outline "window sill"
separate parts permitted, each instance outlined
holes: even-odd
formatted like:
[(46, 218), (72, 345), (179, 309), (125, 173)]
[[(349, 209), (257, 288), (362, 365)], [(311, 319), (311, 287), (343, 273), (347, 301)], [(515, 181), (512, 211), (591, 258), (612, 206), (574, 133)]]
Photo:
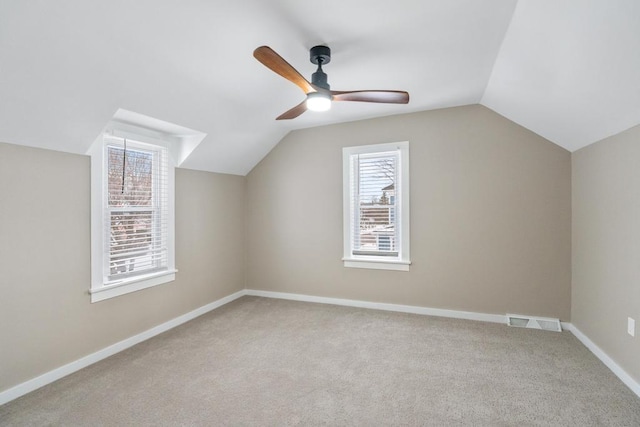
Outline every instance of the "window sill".
[(93, 288), (89, 291), (91, 295), (91, 303), (97, 302), (144, 289), (173, 281), (175, 280), (175, 274), (177, 270), (173, 269), (171, 270), (163, 271), (126, 279), (119, 281), (107, 283), (98, 288)]
[(404, 271), (409, 271), (411, 262), (402, 260), (386, 260), (372, 259), (350, 258), (343, 258), (344, 266), (350, 268), (373, 269)]

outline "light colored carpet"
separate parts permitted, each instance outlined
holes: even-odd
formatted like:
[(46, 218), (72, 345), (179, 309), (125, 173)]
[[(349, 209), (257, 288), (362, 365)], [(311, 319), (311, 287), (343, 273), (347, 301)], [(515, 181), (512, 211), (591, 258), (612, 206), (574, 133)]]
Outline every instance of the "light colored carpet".
[(217, 310), (0, 407), (0, 425), (140, 425), (293, 425), (574, 426), (640, 426), (640, 400), (569, 332), (558, 333), (512, 328), (503, 325), (253, 297), (244, 297)]

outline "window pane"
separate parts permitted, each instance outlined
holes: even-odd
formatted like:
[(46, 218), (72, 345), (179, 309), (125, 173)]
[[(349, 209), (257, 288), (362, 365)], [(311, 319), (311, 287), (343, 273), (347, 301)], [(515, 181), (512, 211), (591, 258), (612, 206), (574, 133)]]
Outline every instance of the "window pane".
[(126, 161), (123, 159), (125, 150), (123, 148), (110, 146), (108, 149), (108, 180), (109, 206), (151, 206), (152, 202), (153, 176), (153, 153), (128, 149), (126, 151)]
[(155, 267), (153, 256), (151, 251), (152, 241), (152, 211), (140, 211), (132, 212), (120, 211), (111, 213), (110, 218), (111, 239), (110, 244), (109, 258), (110, 264), (110, 276), (114, 275), (149, 269)]
[(355, 203), (358, 210), (357, 225), (354, 229), (354, 253), (378, 255), (397, 255), (396, 238), (396, 194), (395, 190), (397, 165), (397, 153), (377, 153), (372, 154), (355, 156), (357, 176), (355, 184), (358, 190), (353, 192), (356, 197)]
[(166, 169), (158, 164), (162, 156), (151, 150), (133, 148), (109, 145), (107, 149), (107, 168), (108, 176), (107, 189), (108, 197), (107, 220), (109, 225), (108, 250), (109, 280), (153, 271), (166, 266), (167, 256), (165, 241), (166, 227), (163, 217), (162, 201), (164, 192), (161, 184), (161, 173)]

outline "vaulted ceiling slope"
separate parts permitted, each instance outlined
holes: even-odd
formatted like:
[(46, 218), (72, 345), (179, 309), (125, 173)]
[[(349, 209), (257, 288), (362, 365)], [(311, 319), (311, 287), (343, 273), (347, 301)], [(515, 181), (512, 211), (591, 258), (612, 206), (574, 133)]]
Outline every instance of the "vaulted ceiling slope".
[[(291, 130), (319, 125), (438, 108), (479, 103), (572, 151), (640, 123), (640, 2), (636, 0), (490, 0), (396, 0), (392, 2), (372, 2), (368, 0), (326, 0), (320, 3), (294, 0), (195, 1), (135, 0), (86, 1), (82, 0), (35, 1), (3, 0), (0, 4), (0, 141), (84, 154), (117, 110), (125, 109), (202, 132), (208, 135), (181, 166), (188, 168), (245, 175)], [(308, 112), (292, 121), (274, 121), (275, 117), (305, 99), (299, 88), (265, 68), (251, 56), (255, 47), (268, 44), (309, 79), (315, 68), (309, 61), (308, 49), (317, 44), (330, 45), (333, 59), (325, 68), (333, 90), (379, 89), (406, 90), (412, 95), (409, 105), (336, 103), (328, 113)]]

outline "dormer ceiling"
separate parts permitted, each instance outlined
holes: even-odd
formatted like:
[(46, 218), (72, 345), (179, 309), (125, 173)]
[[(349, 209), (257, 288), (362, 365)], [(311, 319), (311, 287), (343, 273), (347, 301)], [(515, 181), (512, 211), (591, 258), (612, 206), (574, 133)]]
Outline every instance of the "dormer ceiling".
[[(4, 0), (0, 3), (0, 141), (84, 154), (116, 111), (123, 109), (192, 129), (207, 135), (182, 165), (187, 168), (245, 175), (291, 130), (374, 117), (479, 103), (571, 151), (640, 124), (640, 2), (636, 0), (574, 0), (552, 1), (528, 0), (397, 0), (389, 3), (358, 0), (328, 0), (318, 3), (292, 0), (194, 1), (114, 0), (99, 2), (80, 0), (42, 1)], [(333, 60), (326, 68), (334, 88), (407, 90), (412, 97), (409, 105), (335, 103), (329, 112), (308, 112), (294, 121), (275, 121), (275, 117), (303, 100), (300, 90), (253, 59), (253, 49), (264, 44), (270, 46), (309, 79), (316, 68), (309, 60), (309, 48), (322, 44), (330, 46)]]

